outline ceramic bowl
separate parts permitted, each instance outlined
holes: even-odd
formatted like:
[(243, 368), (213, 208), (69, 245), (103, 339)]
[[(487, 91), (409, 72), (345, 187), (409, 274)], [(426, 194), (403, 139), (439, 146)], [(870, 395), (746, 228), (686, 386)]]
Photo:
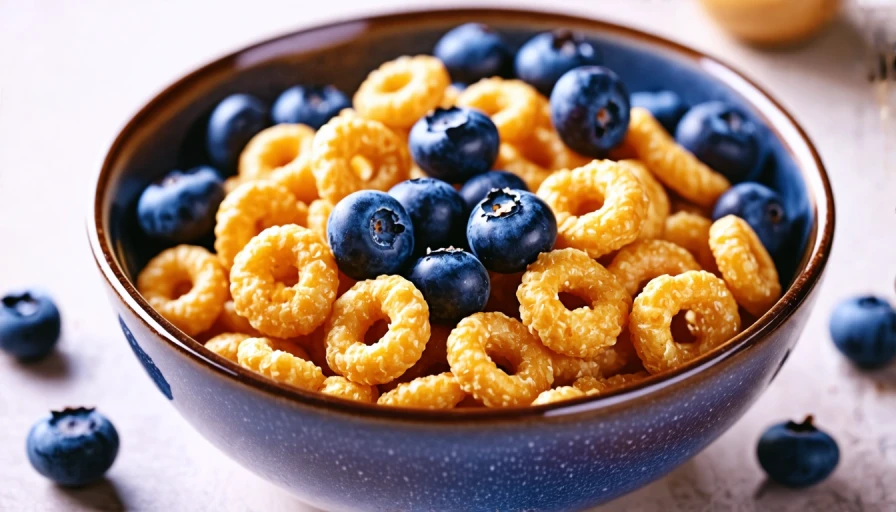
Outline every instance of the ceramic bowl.
[[(151, 100), (125, 126), (111, 146), (100, 170), (89, 228), (90, 243), (126, 340), (159, 390), (194, 428), (240, 464), (312, 505), (329, 510), (574, 510), (603, 503), (655, 480), (690, 458), (728, 429), (763, 392), (787, 358), (805, 324), (831, 245), (834, 223), (833, 195), (819, 157), (801, 128), (783, 108), (747, 78), (722, 62), (653, 35), (595, 20), (551, 14), (506, 10), (466, 10), (406, 13), (346, 21), (295, 32), (257, 44), (217, 60), (178, 80)], [(134, 288), (135, 274), (161, 248), (141, 237), (135, 218), (135, 202), (142, 188), (166, 170), (195, 163), (205, 115), (227, 94), (248, 91), (268, 101), (296, 82), (332, 83), (353, 92), (369, 71), (397, 55), (429, 52), (444, 31), (469, 20), (489, 23), (517, 45), (536, 32), (562, 26), (583, 31), (596, 40), (607, 61), (633, 91), (668, 87), (691, 103), (720, 98), (744, 106), (767, 124), (773, 137), (773, 151), (763, 179), (779, 191), (798, 220), (790, 243), (778, 263), (786, 293), (773, 309), (725, 345), (668, 374), (653, 377), (627, 391), (544, 406), (498, 410), (474, 409), (443, 411), (401, 410), (345, 401), (280, 385), (250, 372), (210, 352), (154, 312)]]

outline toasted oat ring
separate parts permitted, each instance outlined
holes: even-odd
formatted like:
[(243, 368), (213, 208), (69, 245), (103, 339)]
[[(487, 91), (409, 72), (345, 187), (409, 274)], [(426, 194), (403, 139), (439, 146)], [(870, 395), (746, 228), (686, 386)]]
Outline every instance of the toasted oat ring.
[(670, 242), (661, 240), (639, 240), (619, 250), (606, 270), (614, 275), (629, 295), (634, 297), (643, 284), (652, 279), (661, 275), (676, 275), (691, 270), (702, 270), (694, 258), (687, 250)]
[(661, 238), (664, 231), (666, 219), (670, 212), (670, 201), (663, 185), (657, 181), (643, 163), (636, 160), (623, 160), (619, 163), (628, 167), (641, 182), (648, 200), (647, 211), (638, 239), (652, 239)]
[[(552, 351), (565, 355), (582, 358), (593, 358), (599, 355), (602, 349), (614, 345), (627, 320), (631, 299), (613, 275), (584, 252), (574, 249), (560, 249), (539, 255), (523, 275), (521, 284), (517, 291), (522, 322)], [(582, 298), (589, 305), (570, 311), (558, 298), (560, 292), (568, 292)]]
[(202, 247), (184, 245), (180, 245), (164, 251), (150, 260), (138, 276), (137, 288), (151, 306), (166, 319), (189, 336), (195, 336), (209, 329), (214, 323), (228, 299), (226, 274), (215, 256)]
[(562, 386), (542, 392), (538, 396), (531, 404), (533, 406), (548, 404), (585, 396), (586, 394), (577, 388), (570, 386)]
[[(422, 295), (411, 282), (400, 276), (381, 276), (376, 279), (358, 282), (335, 302), (326, 329), (327, 362), (332, 369), (354, 382), (371, 385), (384, 384), (400, 376), (420, 359), (430, 336), (429, 309)], [(364, 343), (365, 333), (375, 322), (387, 316), (390, 320), (388, 331), (379, 341), (369, 346)]]
[(409, 382), (400, 384), (394, 389), (382, 395), (377, 402), (378, 404), (399, 407), (438, 409), (448, 409), (453, 408), (465, 398), (466, 394), (458, 381), (452, 373), (448, 372), (442, 374), (419, 377)]
[[(451, 333), (447, 342), (447, 356), (451, 371), (455, 375), (464, 391), (481, 401), (488, 407), (500, 407), (529, 404), (540, 393), (550, 388), (553, 381), (553, 373), (550, 354), (542, 344), (523, 324), (500, 313), (475, 313), (462, 320)], [(510, 376), (497, 366), (493, 358), (498, 358), (516, 371)]]
[(659, 181), (683, 197), (700, 205), (711, 207), (722, 193), (729, 189), (731, 185), (727, 179), (701, 162), (692, 154), (677, 144), (674, 140), (646, 109), (636, 107), (631, 109), (630, 123), (625, 142), (630, 145)]
[[(690, 271), (674, 276), (661, 276), (651, 280), (634, 301), (629, 327), (632, 342), (647, 371), (653, 374), (674, 368), (718, 346), (737, 334), (740, 327), (740, 320), (737, 303), (723, 281), (706, 271)], [(677, 343), (671, 332), (672, 319), (682, 310), (688, 310), (688, 327), (696, 341), (689, 343)]]
[(442, 108), (447, 109), (456, 105), (457, 100), (461, 92), (459, 89), (452, 84), (448, 86), (445, 90), (441, 101), (439, 105)]
[(237, 175), (235, 176), (231, 176), (224, 180), (223, 187), (226, 195), (228, 195), (238, 188), (241, 185), (246, 182)]
[(739, 217), (729, 215), (714, 222), (709, 230), (709, 243), (719, 269), (724, 279), (738, 303), (751, 314), (758, 318), (768, 311), (781, 296), (782, 290), (777, 270), (771, 257), (749, 224)]
[(332, 376), (325, 379), (319, 392), (329, 395), (348, 400), (370, 403), (376, 403), (379, 393), (376, 387), (353, 382), (341, 376)]
[(497, 158), (494, 167), (497, 169), (505, 170), (513, 173), (520, 177), (525, 183), (529, 190), (537, 190), (547, 177), (551, 175), (551, 171), (529, 160), (524, 156), (519, 148), (511, 143), (501, 142)]
[(275, 226), (290, 224), (304, 225), (307, 221), (307, 207), (304, 203), (298, 202), (288, 190), (276, 184), (265, 181), (252, 181), (241, 185), (223, 200), (216, 215), (215, 238), (215, 248), (224, 270), (230, 270), (236, 256), (250, 240), (264, 229)]
[(717, 273), (717, 267), (709, 243), (709, 231), (712, 223), (708, 218), (692, 213), (682, 211), (670, 215), (666, 220), (663, 238), (687, 250), (693, 255), (704, 270)]
[(381, 122), (391, 127), (402, 128), (409, 128), (429, 111), (440, 105), (446, 90), (450, 84), (450, 77), (443, 63), (437, 58), (426, 55), (403, 56), (391, 61), (383, 63), (379, 68), (371, 72), (355, 93), (353, 100), (354, 107), (361, 116)]
[(449, 370), (447, 359), (447, 339), (453, 327), (439, 324), (431, 324), (431, 334), (421, 357), (414, 365), (397, 378), (379, 386), (380, 393), (391, 391), (402, 384), (410, 382), (418, 378), (443, 373)]
[(602, 349), (597, 356), (589, 359), (571, 357), (551, 351), (552, 364), (554, 371), (554, 385), (571, 385), (578, 379), (584, 377), (607, 377), (618, 373), (635, 361), (638, 357), (629, 338), (628, 331), (624, 330), (620, 335), (613, 346)]
[(327, 241), (327, 230), (328, 220), (334, 206), (333, 203), (323, 199), (318, 199), (310, 203), (308, 211), (307, 222), (307, 227), (320, 237), (322, 241)]
[[(236, 312), (247, 319), (254, 328), (267, 335), (282, 338), (290, 338), (311, 333), (326, 320), (335, 298), (338, 285), (338, 277), (336, 264), (328, 246), (308, 229), (294, 225), (270, 227), (251, 240), (237, 256), (230, 274), (230, 288)], [(296, 280), (294, 285), (285, 284), (282, 280), (291, 281)]]
[(351, 193), (364, 189), (373, 189), (385, 191), (400, 182), (408, 179), (411, 162), (407, 147), (402, 139), (378, 121), (339, 115), (319, 129), (312, 146), (312, 169), (320, 196), (334, 204)]
[(315, 177), (312, 171), (310, 153), (310, 147), (306, 157), (282, 167), (278, 168), (271, 172), (269, 180), (281, 186), (291, 192), (296, 199), (305, 204), (309, 204), (319, 198)]
[[(647, 214), (647, 197), (640, 181), (627, 167), (608, 160), (595, 160), (578, 169), (557, 171), (547, 178), (539, 188), (537, 193), (551, 208), (556, 216), (558, 228), (557, 246), (577, 248), (586, 252), (594, 259), (620, 248), (637, 239)], [(597, 204), (597, 210), (588, 207)], [(589, 213), (579, 214), (584, 209)]]
[(456, 101), (457, 105), (479, 110), (491, 117), (499, 132), (501, 141), (512, 143), (525, 141), (539, 121), (541, 114), (541, 96), (532, 86), (520, 80), (494, 77), (484, 79), (471, 85), (461, 92)]
[[(234, 362), (238, 362), (238, 349), (241, 342), (247, 339), (260, 336), (254, 336), (243, 333), (225, 332), (210, 339), (203, 345), (213, 352), (225, 358)], [(279, 350), (288, 352), (295, 356), (310, 362), (308, 354), (303, 348), (290, 342), (279, 340), (270, 339), (273, 348)]]
[(649, 374), (645, 372), (638, 372), (627, 374), (621, 374), (606, 378), (584, 377), (577, 380), (573, 385), (577, 389), (586, 394), (594, 394), (599, 395), (608, 393), (617, 389), (631, 385), (647, 378)]
[(279, 382), (299, 388), (317, 391), (321, 388), (325, 380), (322, 370), (313, 363), (282, 350), (275, 349), (276, 342), (267, 338), (248, 338), (240, 343), (237, 352), (237, 360), (241, 366)]
[(265, 129), (254, 136), (247, 144), (240, 155), (238, 165), (238, 174), (242, 180), (255, 180), (269, 177), (273, 171), (289, 166), (298, 165), (309, 158), (311, 145), (315, 132), (312, 128), (301, 124), (279, 124)]
[(229, 300), (225, 303), (221, 312), (214, 325), (213, 330), (222, 333), (236, 333), (248, 335), (248, 337), (260, 337), (264, 335), (253, 328), (247, 319), (241, 316), (236, 312), (233, 300)]

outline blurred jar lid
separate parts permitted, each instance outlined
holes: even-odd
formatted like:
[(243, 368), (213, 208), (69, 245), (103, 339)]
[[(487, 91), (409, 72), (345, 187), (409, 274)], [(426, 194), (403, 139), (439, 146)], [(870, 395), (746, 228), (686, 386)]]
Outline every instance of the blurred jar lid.
[(770, 46), (785, 45), (800, 42), (814, 35), (827, 25), (841, 11), (843, 0), (700, 0), (709, 13), (722, 27), (735, 36), (750, 43)]

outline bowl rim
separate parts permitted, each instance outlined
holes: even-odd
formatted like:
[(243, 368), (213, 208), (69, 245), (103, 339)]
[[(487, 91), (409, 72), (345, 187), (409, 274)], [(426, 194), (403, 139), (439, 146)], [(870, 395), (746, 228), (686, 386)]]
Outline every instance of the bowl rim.
[[(772, 96), (748, 77), (723, 61), (671, 40), (633, 28), (599, 19), (554, 12), (526, 9), (463, 8), (430, 10), (404, 10), (369, 16), (341, 19), (288, 32), (239, 48), (211, 61), (176, 79), (140, 107), (118, 132), (102, 159), (87, 225), (90, 247), (100, 272), (119, 298), (144, 325), (165, 340), (169, 346), (198, 365), (244, 384), (254, 391), (314, 408), (321, 413), (346, 414), (367, 419), (425, 423), (495, 423), (543, 420), (553, 418), (568, 419), (575, 415), (607, 413), (645, 396), (660, 393), (715, 365), (764, 342), (794, 314), (820, 280), (831, 250), (835, 220), (833, 192), (825, 169), (817, 150), (795, 118)], [(120, 265), (105, 235), (104, 202), (114, 163), (136, 128), (160, 106), (175, 99), (195, 81), (220, 69), (238, 68), (238, 57), (256, 49), (314, 32), (364, 23), (366, 32), (385, 26), (415, 24), (422, 16), (439, 17), (534, 19), (542, 23), (579, 25), (595, 31), (660, 48), (703, 65), (705, 71), (726, 84), (745, 96), (752, 107), (778, 120), (766, 124), (796, 160), (794, 144), (801, 146), (802, 159), (797, 167), (806, 184), (808, 199), (816, 217), (799, 266), (804, 268), (773, 307), (749, 327), (725, 343), (674, 370), (653, 375), (635, 385), (604, 394), (537, 406), (436, 410), (388, 407), (346, 400), (281, 384), (248, 370), (210, 351), (159, 315), (141, 296)], [(786, 137), (778, 130), (783, 127), (789, 132)]]

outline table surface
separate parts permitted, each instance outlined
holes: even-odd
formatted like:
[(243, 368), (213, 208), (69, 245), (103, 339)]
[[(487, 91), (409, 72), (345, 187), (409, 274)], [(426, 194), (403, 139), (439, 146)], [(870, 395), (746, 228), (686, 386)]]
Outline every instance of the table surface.
[[(0, 288), (37, 285), (52, 290), (64, 313), (64, 335), (56, 354), (40, 364), (25, 366), (0, 356), (0, 510), (312, 510), (217, 452), (164, 401), (123, 342), (92, 262), (82, 225), (99, 160), (115, 132), (145, 100), (181, 74), (217, 55), (264, 37), (327, 20), (418, 5), (480, 5), (479, 1), (380, 0), (306, 3), (290, 0), (143, 2), (98, 1), (66, 2), (0, 0)], [(725, 510), (893, 510), (896, 504), (896, 370), (861, 375), (846, 364), (830, 343), (825, 320), (837, 299), (851, 293), (874, 292), (892, 299), (896, 262), (894, 210), (896, 193), (893, 162), (861, 63), (861, 33), (845, 18), (809, 45), (787, 51), (764, 52), (739, 45), (722, 34), (690, 0), (566, 0), (563, 11), (604, 18), (643, 28), (707, 51), (736, 64), (772, 92), (800, 120), (823, 154), (837, 198), (837, 235), (825, 283), (801, 342), (770, 389), (734, 427), (706, 450), (663, 479), (600, 509), (607, 510), (658, 511)], [(115, 422), (123, 440), (119, 458), (103, 483), (76, 492), (57, 488), (28, 468), (23, 439), (32, 422), (53, 407), (94, 403)], [(793, 493), (766, 484), (754, 458), (755, 441), (767, 424), (812, 413), (839, 441), (843, 458), (833, 477), (815, 488)], [(539, 1), (505, 0), (492, 5), (546, 5)]]

